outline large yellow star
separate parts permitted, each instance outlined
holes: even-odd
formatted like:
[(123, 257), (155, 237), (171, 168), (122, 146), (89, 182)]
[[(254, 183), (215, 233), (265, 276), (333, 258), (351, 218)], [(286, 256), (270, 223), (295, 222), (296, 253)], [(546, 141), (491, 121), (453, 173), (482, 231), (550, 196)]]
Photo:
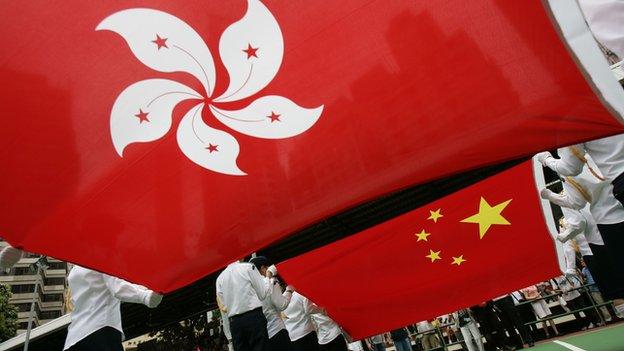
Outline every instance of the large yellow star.
[(510, 223), (500, 214), (512, 200), (512, 199), (506, 201), (492, 207), (483, 197), (480, 198), (479, 213), (464, 219), (460, 221), (463, 223), (474, 223), (479, 224), (479, 231), (480, 239), (482, 239), (492, 225), (510, 225)]
[(426, 233), (424, 229), (419, 233), (417, 233), (415, 234), (417, 238), (417, 242), (422, 241), (428, 241), (427, 237), (431, 235), (430, 233)]
[(463, 258), (463, 255), (461, 255), (457, 257), (452, 257), (453, 262), (451, 263), (454, 265), (458, 265), (459, 267), (462, 263), (468, 261)]
[(430, 216), (427, 218), (433, 220), (436, 224), (438, 220), (438, 219), (444, 216), (439, 212), (441, 212), (441, 208), (439, 208), (435, 211), (431, 211), (430, 209)]
[(430, 249), (430, 254), (424, 257), (430, 258), (431, 262), (436, 262), (434, 261), (439, 260), (441, 259), (440, 254), (441, 251), (434, 251)]

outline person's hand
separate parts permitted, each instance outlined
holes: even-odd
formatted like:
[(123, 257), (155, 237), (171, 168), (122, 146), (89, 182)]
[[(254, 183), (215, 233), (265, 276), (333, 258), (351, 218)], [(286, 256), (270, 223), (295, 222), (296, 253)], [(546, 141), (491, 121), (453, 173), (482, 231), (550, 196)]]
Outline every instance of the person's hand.
[(23, 256), (23, 251), (18, 249), (11, 246), (6, 246), (0, 253), (0, 268), (5, 269), (13, 267)]
[(543, 199), (548, 199), (551, 192), (548, 188), (544, 188), (540, 190), (540, 197)]
[(544, 152), (542, 152), (535, 155), (535, 159), (543, 165), (545, 165), (545, 162), (547, 158), (552, 157), (552, 155), (550, 152), (546, 151)]
[(154, 308), (158, 306), (161, 302), (163, 298), (163, 295), (150, 291), (146, 299), (146, 305), (150, 308)]
[(293, 286), (289, 285), (288, 285), (285, 290), (287, 292), (293, 293), (295, 290)]
[(275, 265), (272, 265), (267, 268), (267, 274), (270, 274), (272, 276), (277, 276), (277, 269)]

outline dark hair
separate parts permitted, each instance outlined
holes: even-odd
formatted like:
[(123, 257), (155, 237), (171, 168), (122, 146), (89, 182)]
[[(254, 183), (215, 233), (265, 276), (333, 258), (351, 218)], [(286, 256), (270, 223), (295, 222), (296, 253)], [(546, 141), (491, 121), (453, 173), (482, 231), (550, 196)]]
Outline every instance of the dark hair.
[(255, 257), (250, 259), (249, 262), (255, 265), (255, 266), (259, 271), (262, 266), (266, 266), (266, 267), (270, 266), (270, 263), (268, 259), (264, 256), (257, 256)]

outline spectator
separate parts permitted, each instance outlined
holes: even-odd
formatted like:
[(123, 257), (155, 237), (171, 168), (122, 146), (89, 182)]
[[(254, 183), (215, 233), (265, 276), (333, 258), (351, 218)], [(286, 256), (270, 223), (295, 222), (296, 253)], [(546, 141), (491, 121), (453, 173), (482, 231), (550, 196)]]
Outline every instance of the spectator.
[(386, 350), (385, 345), (385, 335), (383, 334), (378, 334), (367, 339), (366, 342), (368, 348), (373, 351), (384, 351)]
[(410, 341), (409, 334), (406, 328), (401, 328), (390, 331), (390, 335), (395, 347), (396, 351), (411, 351), (411, 345)]
[(546, 317), (553, 315), (547, 303), (542, 297), (539, 292), (537, 286), (533, 285), (520, 290), (526, 300), (530, 302), (532, 308), (537, 319), (542, 321), (542, 326), (544, 331), (547, 338), (550, 338), (550, 334), (548, 330), (548, 323), (551, 326), (557, 337), (559, 333), (554, 320), (550, 319), (546, 321), (543, 321)]
[(417, 324), (417, 328), (418, 332), (422, 335), (422, 345), (424, 350), (428, 350), (436, 348), (440, 346), (440, 341), (433, 325), (428, 321), (422, 321)]
[(533, 340), (522, 320), (514, 304), (513, 299), (510, 295), (505, 295), (494, 299), (494, 309), (497, 313), (502, 325), (507, 331), (510, 336), (516, 340), (516, 345), (520, 348), (526, 348), (533, 345)]
[(482, 336), (472, 315), (471, 309), (462, 309), (454, 314), (456, 324), (460, 329), (464, 341), (468, 351), (484, 351), (484, 346), (482, 340)]
[[(575, 319), (579, 321), (582, 330), (591, 329), (596, 325), (591, 320), (595, 318), (587, 318), (592, 315), (593, 309), (583, 309), (587, 306), (584, 301), (581, 294), (578, 289), (583, 285), (578, 275), (574, 274), (568, 274), (566, 275), (555, 278), (555, 280), (559, 288), (562, 293), (561, 297), (563, 301), (563, 306), (566, 311), (573, 312)], [(581, 315), (579, 310), (583, 310), (584, 317)]]

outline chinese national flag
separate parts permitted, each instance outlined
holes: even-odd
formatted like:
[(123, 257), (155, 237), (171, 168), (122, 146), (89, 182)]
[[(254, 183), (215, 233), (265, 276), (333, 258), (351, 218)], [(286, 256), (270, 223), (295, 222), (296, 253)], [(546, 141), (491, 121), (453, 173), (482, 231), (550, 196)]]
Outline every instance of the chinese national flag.
[(280, 274), (301, 293), (327, 309), (329, 315), (357, 339), (455, 311), (550, 278), (560, 274), (553, 242), (547, 230), (533, 178), (531, 163), (528, 161), (504, 172), (399, 217), (340, 241), (287, 261), (279, 265)]

